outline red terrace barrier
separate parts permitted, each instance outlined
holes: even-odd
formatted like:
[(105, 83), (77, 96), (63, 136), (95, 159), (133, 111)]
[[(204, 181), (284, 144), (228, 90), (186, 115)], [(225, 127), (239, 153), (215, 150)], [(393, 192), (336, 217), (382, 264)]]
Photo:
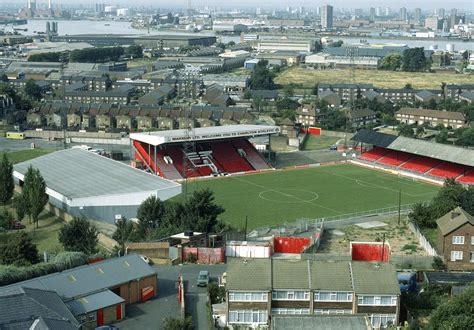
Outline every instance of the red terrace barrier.
[(308, 129), (304, 127), (303, 126), (300, 130), (301, 133), (305, 133), (307, 132), (311, 135), (321, 135), (321, 128), (315, 127), (309, 127)]
[(300, 254), (308, 247), (312, 244), (312, 239), (309, 237), (274, 237), (274, 253), (291, 253)]
[(96, 258), (92, 258), (87, 260), (87, 264), (90, 264), (88, 265), (103, 261), (104, 259), (105, 258), (98, 257)]
[(351, 255), (353, 261), (378, 261), (389, 262), (390, 258), (390, 247), (388, 243), (385, 243), (384, 251), (383, 256), (383, 261), (382, 258), (382, 243), (373, 242), (367, 243), (351, 243)]
[(182, 251), (182, 260), (185, 261), (189, 260), (190, 255), (193, 254), (197, 257), (197, 263), (204, 264), (216, 264), (224, 262), (224, 258), (225, 252), (223, 247), (217, 248), (204, 248), (188, 247), (184, 247)]

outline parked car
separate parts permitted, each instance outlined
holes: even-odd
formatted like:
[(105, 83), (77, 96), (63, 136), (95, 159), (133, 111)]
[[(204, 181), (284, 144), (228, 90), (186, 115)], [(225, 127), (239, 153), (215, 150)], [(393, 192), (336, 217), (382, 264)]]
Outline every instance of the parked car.
[(16, 220), (12, 222), (12, 229), (24, 229), (25, 227), (25, 225), (24, 225), (20, 222)]
[(337, 145), (331, 145), (329, 149), (332, 150), (337, 150)]
[(200, 270), (197, 280), (197, 286), (207, 286), (209, 283), (209, 271), (205, 270), (201, 271)]
[(222, 276), (219, 277), (219, 286), (221, 287), (225, 287), (226, 283), (226, 277), (227, 275), (225, 271), (222, 275)]

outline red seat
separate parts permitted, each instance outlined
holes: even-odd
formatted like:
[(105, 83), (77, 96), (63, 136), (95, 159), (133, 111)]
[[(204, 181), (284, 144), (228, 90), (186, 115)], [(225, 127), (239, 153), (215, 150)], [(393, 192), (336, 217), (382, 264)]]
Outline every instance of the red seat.
[(465, 166), (448, 162), (444, 162), (429, 172), (427, 173), (430, 175), (443, 178), (455, 178), (459, 176), (465, 172), (466, 168)]
[(416, 156), (401, 166), (401, 168), (421, 173), (425, 173), (438, 165), (441, 161), (436, 159), (426, 157), (422, 156)]
[(465, 175), (458, 178), (457, 181), (461, 182), (462, 183), (470, 184), (474, 184), (474, 168), (473, 168), (467, 172), (466, 173)]
[(377, 162), (382, 164), (394, 166), (398, 166), (407, 161), (412, 157), (412, 155), (404, 152), (398, 151), (391, 151), (384, 156), (378, 159)]
[(375, 161), (382, 157), (389, 152), (387, 149), (375, 146), (372, 149), (364, 153), (359, 156), (362, 160), (363, 159), (370, 161)]

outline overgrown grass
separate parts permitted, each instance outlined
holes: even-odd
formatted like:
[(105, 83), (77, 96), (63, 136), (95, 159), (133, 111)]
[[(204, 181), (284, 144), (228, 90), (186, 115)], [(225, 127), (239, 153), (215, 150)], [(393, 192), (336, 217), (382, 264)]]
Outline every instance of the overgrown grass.
[[(42, 149), (38, 148), (36, 149), (31, 149), (23, 150), (19, 151), (7, 152), (6, 153), (10, 161), (14, 164), (20, 163), (37, 157), (45, 155), (54, 151), (55, 150), (49, 149)], [(0, 157), (3, 157), (4, 152), (0, 152)]]
[(305, 142), (303, 148), (303, 150), (322, 150), (329, 149), (330, 146), (334, 144), (339, 140), (341, 139), (340, 137), (336, 137), (320, 135), (310, 135)]
[[(372, 83), (375, 87), (384, 88), (403, 88), (408, 82), (416, 89), (440, 89), (443, 82), (450, 84), (454, 84), (473, 83), (474, 75), (464, 74), (457, 74), (450, 72), (424, 73), (422, 72), (401, 72), (355, 69), (354, 83)], [(281, 72), (277, 77), (275, 81), (281, 85), (286, 85), (291, 83), (300, 84), (306, 88), (313, 88), (316, 83), (346, 83), (351, 80), (349, 69), (313, 70), (308, 70), (302, 67), (295, 66)]]
[(423, 234), (432, 246), (432, 247), (436, 247), (437, 243), (437, 229), (435, 228), (420, 228), (421, 233)]

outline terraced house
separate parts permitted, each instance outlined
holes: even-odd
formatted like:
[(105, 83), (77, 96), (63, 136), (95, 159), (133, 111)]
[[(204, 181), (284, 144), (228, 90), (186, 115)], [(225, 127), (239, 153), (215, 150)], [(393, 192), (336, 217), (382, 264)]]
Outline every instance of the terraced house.
[(400, 292), (395, 269), (391, 264), (383, 263), (337, 261), (289, 260), (255, 259), (232, 258), (228, 261), (227, 280), (227, 298), (228, 322), (229, 326), (244, 326), (257, 327), (270, 325), (272, 316), (277, 315), (341, 315), (345, 314), (354, 315), (367, 315), (375, 327), (398, 324), (400, 300)]

